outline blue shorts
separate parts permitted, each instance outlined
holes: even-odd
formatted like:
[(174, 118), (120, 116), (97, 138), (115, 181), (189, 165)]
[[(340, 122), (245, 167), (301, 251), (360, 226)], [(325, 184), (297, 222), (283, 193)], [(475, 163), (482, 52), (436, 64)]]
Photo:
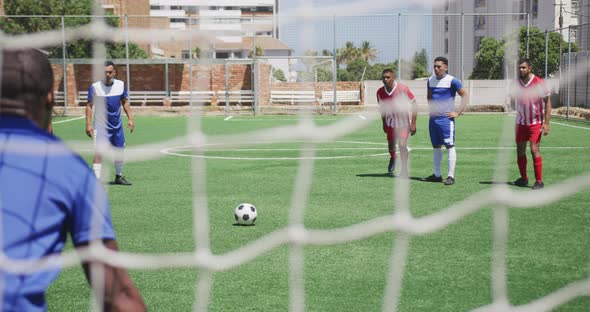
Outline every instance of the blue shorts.
[(98, 140), (108, 140), (112, 146), (116, 147), (121, 148), (125, 147), (125, 140), (123, 128), (121, 126), (121, 128), (113, 130), (107, 130), (106, 133), (102, 131), (95, 130), (95, 146)]
[(447, 148), (455, 145), (455, 127), (454, 118), (442, 117), (430, 117), (429, 124), (429, 128), (431, 143), (434, 146), (445, 145)]

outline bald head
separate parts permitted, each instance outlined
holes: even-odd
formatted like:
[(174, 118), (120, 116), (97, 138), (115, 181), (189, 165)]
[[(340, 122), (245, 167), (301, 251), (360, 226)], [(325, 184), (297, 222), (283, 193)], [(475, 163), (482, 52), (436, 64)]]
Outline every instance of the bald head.
[(4, 49), (2, 53), (0, 61), (2, 69), (0, 73), (0, 114), (13, 114), (27, 117), (38, 123), (42, 128), (47, 126), (49, 116), (53, 103), (52, 93), (54, 80), (52, 68), (46, 55), (40, 51), (35, 49)]

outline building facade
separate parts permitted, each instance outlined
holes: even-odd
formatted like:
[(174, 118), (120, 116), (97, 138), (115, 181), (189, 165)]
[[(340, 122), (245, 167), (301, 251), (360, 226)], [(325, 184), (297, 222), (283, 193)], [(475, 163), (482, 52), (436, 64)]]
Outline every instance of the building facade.
[[(288, 53), (289, 49), (278, 40), (278, 24), (276, 18), (278, 11), (278, 0), (150, 0), (150, 17), (155, 18), (161, 18), (168, 21), (167, 27), (175, 31), (202, 31), (216, 38), (210, 42), (208, 46), (198, 46), (198, 53), (192, 52), (193, 56), (203, 56), (221, 59), (230, 58), (247, 58), (253, 49), (252, 42), (265, 51), (265, 55), (273, 54), (280, 55)], [(154, 44), (151, 52), (155, 55), (161, 54), (162, 57), (177, 57), (187, 58), (191, 53), (186, 48), (176, 49), (167, 44)]]
[[(475, 55), (479, 48), (480, 41), (485, 37), (492, 37), (499, 39), (516, 29), (528, 25), (538, 28), (542, 31), (554, 31), (560, 28), (560, 13), (562, 17), (562, 37), (567, 41), (570, 35), (567, 30), (568, 25), (578, 25), (577, 11), (580, 0), (444, 0), (444, 4), (433, 8), (433, 49), (434, 53), (449, 59), (449, 73), (466, 80), (475, 65)], [(571, 39), (575, 41), (575, 34), (572, 30)], [(527, 22), (527, 12), (531, 18)]]

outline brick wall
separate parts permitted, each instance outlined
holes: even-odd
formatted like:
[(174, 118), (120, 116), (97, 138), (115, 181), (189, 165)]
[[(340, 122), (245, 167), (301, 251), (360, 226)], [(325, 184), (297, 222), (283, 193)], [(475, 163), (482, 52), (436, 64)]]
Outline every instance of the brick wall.
[[(131, 91), (166, 91), (166, 64), (130, 64), (130, 84), (127, 83), (126, 65), (118, 65), (116, 78), (125, 82)], [(332, 90), (332, 82), (307, 83), (285, 82), (270, 82), (271, 68), (266, 64), (261, 64), (259, 68), (259, 84), (258, 89), (259, 105), (268, 105), (270, 101), (270, 90), (315, 90), (317, 98), (321, 97), (321, 91)], [(192, 83), (192, 89), (202, 91), (222, 91), (226, 89), (225, 74), (225, 65), (221, 64), (206, 65), (196, 64), (191, 67), (193, 72)], [(85, 105), (85, 103), (76, 103), (78, 91), (87, 91), (93, 81), (91, 64), (67, 64), (67, 78), (68, 101), (67, 106)], [(168, 64), (168, 91), (191, 91), (190, 72), (190, 64)], [(230, 64), (228, 68), (229, 90), (252, 90), (252, 69), (250, 65), (242, 64)], [(63, 64), (53, 64), (55, 80), (54, 90), (63, 91)], [(337, 90), (359, 90), (359, 82), (337, 82)]]

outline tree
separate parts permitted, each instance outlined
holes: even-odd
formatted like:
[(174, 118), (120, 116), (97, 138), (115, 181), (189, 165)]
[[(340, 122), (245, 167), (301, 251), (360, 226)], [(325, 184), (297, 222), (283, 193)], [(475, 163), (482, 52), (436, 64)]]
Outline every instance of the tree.
[(414, 79), (425, 77), (427, 77), (431, 74), (425, 69), (428, 68), (428, 62), (427, 57), (428, 59), (427, 53), (425, 49), (423, 49), (419, 52), (416, 52), (413, 59), (411, 78)]
[[(79, 26), (90, 23), (90, 15), (92, 11), (93, 4), (93, 0), (48, 0), (44, 1), (28, 0), (5, 0), (4, 5), (5, 15), (29, 15), (34, 17), (7, 17), (0, 20), (0, 29), (4, 32), (11, 35), (47, 31), (62, 28), (60, 16), (65, 15), (78, 16), (64, 18), (64, 23), (66, 28)], [(93, 57), (92, 50), (92, 41), (86, 39), (66, 43), (67, 58), (89, 58)], [(107, 58), (125, 58), (125, 45), (120, 43), (106, 42)], [(133, 43), (129, 43), (129, 50), (130, 58), (147, 58), (146, 52)], [(61, 58), (63, 54), (62, 46), (46, 47), (50, 57), (57, 58)], [(104, 22), (113, 27), (119, 26), (119, 19), (115, 16), (106, 17)], [(45, 17), (47, 16), (59, 16), (57, 17)]]
[(278, 81), (285, 82), (287, 81), (284, 72), (280, 69), (278, 69), (272, 68), (272, 77), (274, 78)]
[(372, 61), (376, 59), (377, 57), (377, 50), (373, 47), (372, 47), (370, 42), (368, 41), (362, 41), (359, 50), (360, 57), (364, 60), (368, 62), (368, 61)]
[[(470, 77), (484, 79), (502, 79), (504, 76), (504, 52), (512, 49), (511, 43), (515, 41), (509, 38), (517, 38), (518, 47), (517, 51), (519, 59), (526, 57), (526, 46), (527, 34), (526, 27), (523, 26), (515, 32), (506, 36), (501, 40), (486, 37), (482, 39), (480, 46), (476, 55), (476, 65), (473, 72)], [(559, 47), (561, 42), (564, 47), (568, 46), (567, 42), (563, 41), (562, 36), (558, 33), (553, 32), (548, 34), (548, 48), (545, 52), (545, 38), (544, 33), (534, 26), (529, 29), (529, 56), (534, 74), (544, 78), (545, 64), (545, 55), (547, 51), (547, 66), (549, 75), (554, 75), (559, 69), (559, 59), (560, 61)], [(577, 45), (572, 42), (572, 52), (578, 51)], [(506, 66), (515, 67), (515, 64), (506, 64)], [(567, 53), (567, 48), (561, 52)]]
[[(256, 45), (254, 48), (249, 50), (249, 54), (248, 56), (249, 58), (253, 58), (255, 56), (264, 56), (264, 49), (260, 46)], [(255, 49), (255, 54), (254, 52)]]
[(470, 79), (504, 79), (504, 58), (505, 44), (503, 40), (497, 40), (491, 37), (484, 37), (480, 43), (480, 47), (475, 56), (476, 63), (473, 70), (472, 74), (470, 75)]

